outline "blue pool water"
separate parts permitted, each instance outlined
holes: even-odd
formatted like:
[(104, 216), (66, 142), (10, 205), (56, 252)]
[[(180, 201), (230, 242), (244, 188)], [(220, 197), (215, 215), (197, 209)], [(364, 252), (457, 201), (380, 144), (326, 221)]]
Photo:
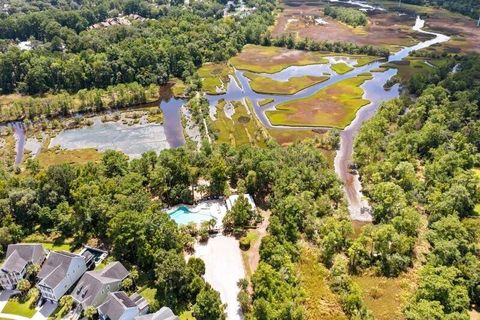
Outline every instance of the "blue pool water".
[(178, 224), (183, 225), (191, 223), (200, 223), (204, 221), (208, 221), (212, 219), (213, 217), (206, 211), (201, 212), (203, 213), (197, 212), (191, 212), (188, 207), (183, 206), (181, 206), (169, 213), (170, 217)]

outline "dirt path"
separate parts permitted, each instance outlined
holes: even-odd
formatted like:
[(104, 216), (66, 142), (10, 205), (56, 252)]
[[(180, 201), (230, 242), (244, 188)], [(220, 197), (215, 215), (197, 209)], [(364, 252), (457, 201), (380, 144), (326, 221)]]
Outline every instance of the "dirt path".
[(258, 237), (251, 246), (247, 253), (248, 269), (252, 274), (257, 268), (259, 264), (260, 260), (260, 256), (259, 251), (262, 239), (268, 234), (267, 229), (269, 224), (269, 220), (271, 213), (270, 211), (260, 211), (263, 218), (262, 222), (259, 226), (256, 231), (258, 233)]

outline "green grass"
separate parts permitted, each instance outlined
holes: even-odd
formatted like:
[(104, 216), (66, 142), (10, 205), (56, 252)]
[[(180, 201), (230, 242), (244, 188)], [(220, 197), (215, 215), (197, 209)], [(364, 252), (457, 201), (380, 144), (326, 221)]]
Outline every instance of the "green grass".
[(179, 315), (179, 319), (182, 320), (193, 320), (197, 319), (191, 314), (194, 312), (190, 311), (185, 311)]
[(180, 79), (174, 79), (174, 84), (172, 88), (172, 91), (175, 97), (180, 97), (184, 96), (186, 88), (186, 86), (182, 80)]
[(363, 89), (359, 87), (366, 81), (373, 77), (369, 74), (346, 79), (323, 89), (310, 96), (299, 99), (286, 102), (281, 104), (276, 107), (277, 110), (267, 111), (267, 115), (273, 125), (298, 126), (316, 126), (331, 127), (343, 129), (353, 120), (357, 111), (362, 107), (368, 104), (369, 100), (363, 99)]
[(337, 73), (338, 74), (344, 74), (354, 69), (345, 63), (336, 63), (331, 66), (331, 69)]
[(373, 314), (375, 319), (382, 320), (399, 320), (404, 319), (402, 312), (402, 295), (406, 294), (409, 290), (409, 286), (413, 281), (409, 280), (407, 274), (397, 278), (390, 278), (365, 275), (362, 276), (354, 277), (354, 282), (358, 284), (362, 292), (362, 297), (367, 307)]
[(274, 101), (274, 99), (272, 98), (265, 98), (267, 99), (263, 99), (258, 102), (259, 106), (264, 106)]
[(229, 66), (225, 64), (219, 63), (206, 63), (198, 70), (198, 74), (202, 79), (202, 88), (206, 93), (211, 94), (218, 94), (225, 93), (228, 81), (229, 81), (229, 75), (233, 74), (233, 69)]
[(366, 65), (372, 63), (372, 62), (382, 60), (382, 58), (374, 56), (351, 56), (356, 59), (357, 59), (357, 64), (354, 66), (358, 67)]
[(315, 320), (319, 319), (326, 320), (333, 320), (348, 319), (343, 312), (338, 298), (330, 289), (327, 283), (328, 271), (319, 261), (319, 249), (311, 247), (308, 244), (304, 243), (301, 245), (300, 258), (296, 268), (299, 275), (300, 285), (305, 294), (305, 300), (304, 304), (305, 310), (304, 320)]
[(411, 79), (413, 75), (419, 74), (423, 74), (425, 75), (431, 73), (433, 69), (428, 65), (424, 62), (425, 58), (420, 58), (410, 57), (406, 59), (398, 62), (393, 62), (386, 64), (382, 65), (382, 67), (391, 68), (396, 68), (398, 71), (397, 75), (400, 79), (402, 83), (406, 83)]
[(267, 138), (262, 126), (258, 122), (254, 114), (248, 113), (245, 105), (240, 101), (230, 101), (234, 108), (235, 112), (231, 120), (227, 117), (224, 110), (226, 103), (223, 99), (217, 104), (217, 110), (216, 119), (213, 123), (213, 127), (217, 137), (217, 142), (222, 143), (227, 143), (236, 146), (247, 144), (264, 146)]
[(146, 299), (149, 304), (152, 305), (155, 301), (155, 297), (157, 290), (156, 288), (146, 287), (139, 293), (142, 297)]
[(46, 243), (42, 243), (43, 247), (48, 250), (53, 251), (65, 251), (70, 252), (70, 244), (66, 244), (62, 243), (63, 244)]
[(70, 164), (85, 164), (89, 162), (96, 162), (100, 161), (101, 157), (101, 153), (95, 149), (91, 148), (80, 149), (74, 150), (63, 150), (52, 148), (54, 149), (42, 150), (37, 157), (41, 166), (45, 168), (54, 165), (67, 163)]
[(263, 76), (249, 72), (245, 73), (246, 78), (251, 79), (250, 84), (252, 90), (258, 93), (269, 94), (287, 95), (291, 95), (314, 85), (325, 81), (330, 78), (327, 76), (309, 76), (293, 77), (285, 81), (278, 81), (273, 79), (269, 77)]
[(32, 318), (36, 311), (34, 308), (30, 308), (30, 306), (31, 300), (28, 300), (22, 303), (20, 302), (15, 298), (9, 300), (2, 311), (2, 313), (12, 314), (21, 316), (29, 318)]

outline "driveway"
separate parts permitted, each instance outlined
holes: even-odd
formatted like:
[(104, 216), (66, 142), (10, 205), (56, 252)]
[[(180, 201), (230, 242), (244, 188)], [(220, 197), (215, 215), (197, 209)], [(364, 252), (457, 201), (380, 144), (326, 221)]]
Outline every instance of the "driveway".
[(58, 305), (57, 303), (47, 302), (43, 304), (43, 306), (39, 308), (32, 318), (32, 320), (46, 320), (56, 309)]
[(195, 256), (204, 260), (206, 269), (205, 276), (205, 280), (213, 286), (220, 294), (222, 302), (227, 304), (226, 312), (228, 320), (239, 320), (243, 319), (243, 315), (240, 309), (240, 306), (237, 300), (239, 289), (237, 285), (237, 281), (245, 277), (244, 267), (238, 240), (232, 237), (222, 235), (218, 235), (210, 238), (206, 244), (195, 244)]

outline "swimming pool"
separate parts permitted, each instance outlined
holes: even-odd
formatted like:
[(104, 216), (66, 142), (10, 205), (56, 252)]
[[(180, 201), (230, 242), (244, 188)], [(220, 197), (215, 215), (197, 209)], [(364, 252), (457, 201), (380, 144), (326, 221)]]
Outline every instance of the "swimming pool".
[(183, 225), (191, 223), (196, 223), (196, 224), (213, 219), (217, 220), (210, 212), (207, 208), (202, 208), (197, 211), (193, 211), (185, 206), (181, 206), (168, 213), (170, 216), (177, 224)]

